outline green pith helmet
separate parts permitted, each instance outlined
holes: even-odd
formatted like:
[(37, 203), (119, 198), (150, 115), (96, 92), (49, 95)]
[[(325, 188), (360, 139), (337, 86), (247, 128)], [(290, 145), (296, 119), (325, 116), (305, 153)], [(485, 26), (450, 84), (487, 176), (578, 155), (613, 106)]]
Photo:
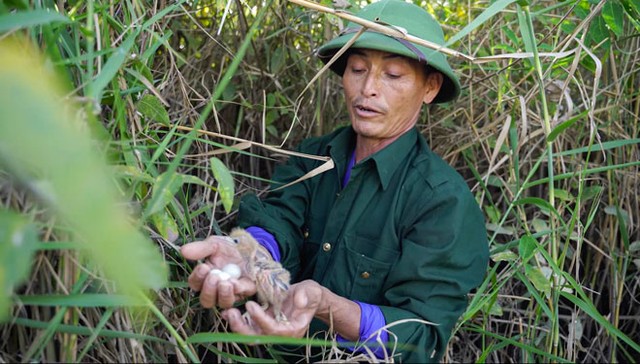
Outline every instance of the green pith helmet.
[[(396, 38), (371, 30), (366, 30), (351, 47), (378, 50), (401, 55), (417, 60), (441, 72), (444, 77), (443, 84), (433, 103), (440, 103), (450, 101), (457, 97), (460, 91), (460, 83), (443, 54), (432, 49), (415, 44), (401, 38)], [(425, 10), (413, 4), (400, 0), (384, 0), (367, 5), (355, 15), (361, 18), (398, 29), (411, 35), (440, 45), (445, 43), (442, 29), (438, 22)], [(340, 35), (319, 48), (318, 53), (319, 58), (325, 63), (363, 27), (351, 21)], [(330, 66), (333, 71), (342, 76), (346, 66), (346, 57), (343, 56)]]

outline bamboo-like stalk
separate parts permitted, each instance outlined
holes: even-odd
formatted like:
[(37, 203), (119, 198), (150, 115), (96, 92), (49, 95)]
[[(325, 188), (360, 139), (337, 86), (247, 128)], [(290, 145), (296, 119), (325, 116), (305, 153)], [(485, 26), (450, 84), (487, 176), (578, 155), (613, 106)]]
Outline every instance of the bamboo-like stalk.
[(165, 327), (170, 334), (176, 341), (179, 347), (189, 358), (193, 363), (200, 363), (200, 361), (192, 349), (172, 325), (166, 318), (163, 314), (149, 298), (143, 295), (142, 298), (146, 304), (146, 307), (150, 309), (152, 313), (156, 316)]
[[(543, 116), (542, 120), (545, 136), (549, 136), (551, 132), (550, 118), (545, 90), (542, 65), (538, 54), (536, 41), (534, 35), (534, 29), (529, 5), (521, 6), (523, 12), (528, 32), (522, 32), (528, 35), (531, 43), (533, 55), (533, 62), (541, 104)], [(559, 337), (558, 302), (559, 294), (558, 279), (552, 273), (551, 282), (551, 293), (548, 299), (553, 315), (549, 318), (552, 320), (551, 327), (551, 354), (558, 355)], [(546, 143), (547, 171), (549, 177), (548, 190), (548, 201), (551, 208), (555, 211), (554, 173), (553, 146), (553, 142), (547, 139)], [(552, 213), (549, 217), (550, 231), (550, 236), (549, 252), (554, 264), (558, 264), (558, 226), (557, 217)]]
[[(88, 55), (86, 72), (83, 75), (83, 82), (86, 88), (94, 77), (94, 56), (95, 36), (85, 36), (87, 54)], [(93, 19), (94, 21), (94, 0), (88, 0), (87, 3), (86, 29), (93, 30), (94, 28)]]

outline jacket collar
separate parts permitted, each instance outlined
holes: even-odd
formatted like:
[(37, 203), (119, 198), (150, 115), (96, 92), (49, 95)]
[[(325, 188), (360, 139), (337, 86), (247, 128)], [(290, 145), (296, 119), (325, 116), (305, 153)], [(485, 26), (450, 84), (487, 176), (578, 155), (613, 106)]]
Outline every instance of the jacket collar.
[[(402, 135), (392, 143), (381, 150), (366, 158), (355, 165), (353, 169), (364, 168), (369, 165), (373, 165), (376, 171), (383, 190), (386, 190), (394, 174), (415, 146), (419, 138), (419, 131), (414, 127)], [(336, 164), (337, 170), (341, 178), (344, 173), (347, 163), (355, 147), (356, 134), (350, 125), (341, 130), (331, 142), (327, 144), (328, 153)]]

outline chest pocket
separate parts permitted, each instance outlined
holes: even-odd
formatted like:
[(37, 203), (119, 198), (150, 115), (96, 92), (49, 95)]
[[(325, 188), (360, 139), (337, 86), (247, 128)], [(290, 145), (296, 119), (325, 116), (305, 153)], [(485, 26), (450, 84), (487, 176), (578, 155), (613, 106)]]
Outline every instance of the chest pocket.
[(396, 249), (390, 247), (397, 247), (397, 242), (383, 242), (376, 238), (371, 238), (360, 236), (353, 236), (346, 239), (345, 244), (345, 249), (347, 264), (352, 282), (349, 298), (353, 300), (357, 300), (373, 304), (384, 304), (383, 289), (384, 284), (390, 273), (390, 269), (398, 258), (401, 253)]

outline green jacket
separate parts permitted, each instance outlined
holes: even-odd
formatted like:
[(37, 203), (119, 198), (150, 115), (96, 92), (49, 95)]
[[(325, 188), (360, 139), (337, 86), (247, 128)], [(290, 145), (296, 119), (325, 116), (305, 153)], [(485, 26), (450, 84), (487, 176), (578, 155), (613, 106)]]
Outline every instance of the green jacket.
[[(279, 244), (284, 266), (290, 270), (294, 282), (311, 278), (340, 296), (380, 306), (387, 324), (400, 320), (415, 319), (391, 327), (389, 339), (408, 346), (400, 349), (402, 362), (423, 362), (438, 361), (443, 354), (455, 323), (466, 308), (468, 301), (467, 294), (483, 281), (488, 262), (488, 246), (483, 216), (467, 185), (457, 172), (430, 150), (425, 140), (415, 128), (382, 150), (356, 164), (352, 170), (349, 183), (342, 190), (341, 182), (355, 143), (355, 134), (351, 127), (344, 127), (326, 136), (304, 140), (298, 150), (305, 153), (331, 156), (336, 165), (334, 169), (286, 188), (271, 192), (262, 201), (252, 194), (241, 199), (238, 226), (260, 226), (274, 235)], [(285, 183), (296, 179), (324, 162), (292, 156), (286, 164), (276, 168), (272, 180)], [(438, 325), (421, 323), (415, 320), (426, 320)]]

